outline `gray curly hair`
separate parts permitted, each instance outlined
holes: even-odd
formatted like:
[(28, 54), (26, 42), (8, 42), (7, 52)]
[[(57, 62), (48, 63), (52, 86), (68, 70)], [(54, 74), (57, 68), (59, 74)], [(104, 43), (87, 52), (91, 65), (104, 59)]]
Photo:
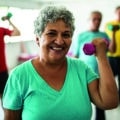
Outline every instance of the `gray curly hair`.
[(62, 19), (69, 27), (70, 25), (71, 30), (71, 34), (73, 35), (75, 28), (74, 23), (74, 19), (75, 21), (73, 14), (68, 10), (64, 7), (53, 6), (49, 5), (51, 6), (47, 6), (43, 8), (42, 8), (38, 16), (34, 22), (34, 33), (39, 36), (42, 36), (40, 35), (44, 32), (45, 26), (46, 28), (47, 23), (53, 23), (57, 21), (58, 19)]

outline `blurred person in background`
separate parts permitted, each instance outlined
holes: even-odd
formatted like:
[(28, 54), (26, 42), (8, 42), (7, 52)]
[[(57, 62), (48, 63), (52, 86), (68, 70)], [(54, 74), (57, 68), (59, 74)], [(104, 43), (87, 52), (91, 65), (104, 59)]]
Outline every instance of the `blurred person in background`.
[[(96, 10), (97, 11), (92, 11), (89, 16), (88, 30), (84, 31), (79, 34), (78, 33), (77, 40), (74, 40), (73, 45), (72, 47), (76, 49), (73, 49), (73, 55), (76, 57), (81, 59), (82, 60), (89, 66), (93, 69), (95, 73), (99, 75), (98, 63), (95, 55), (94, 54), (92, 55), (86, 55), (83, 50), (84, 45), (87, 43), (91, 43), (93, 39), (97, 38), (102, 38), (106, 40), (106, 42), (110, 43), (108, 42), (110, 41), (108, 36), (105, 32), (101, 31), (100, 32), (100, 27), (102, 19), (102, 13), (100, 11)], [(96, 113), (95, 120), (105, 120), (105, 114), (104, 110), (100, 109), (101, 108), (96, 107)], [(102, 39), (98, 39), (100, 40)]]
[(5, 17), (1, 19), (5, 20), (3, 21), (8, 21), (10, 26), (12, 26), (13, 29), (12, 30), (8, 28), (2, 27), (0, 27), (0, 55), (1, 53), (0, 58), (0, 97), (2, 97), (3, 92), (6, 82), (8, 78), (8, 73), (7, 62), (6, 58), (5, 45), (5, 36), (19, 36), (20, 34), (20, 32), (17, 27), (13, 24), (9, 18)]

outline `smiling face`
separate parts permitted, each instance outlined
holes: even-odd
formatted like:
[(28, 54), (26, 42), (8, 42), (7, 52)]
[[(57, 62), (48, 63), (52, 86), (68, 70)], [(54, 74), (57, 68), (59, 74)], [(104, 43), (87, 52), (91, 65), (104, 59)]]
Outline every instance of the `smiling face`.
[(68, 51), (71, 44), (72, 36), (71, 30), (70, 27), (65, 24), (63, 20), (57, 20), (56, 22), (52, 23), (48, 23), (47, 26), (46, 26), (44, 31), (41, 36), (36, 38), (38, 44), (40, 48), (40, 60), (42, 60), (42, 62), (53, 63), (57, 63), (63, 61)]

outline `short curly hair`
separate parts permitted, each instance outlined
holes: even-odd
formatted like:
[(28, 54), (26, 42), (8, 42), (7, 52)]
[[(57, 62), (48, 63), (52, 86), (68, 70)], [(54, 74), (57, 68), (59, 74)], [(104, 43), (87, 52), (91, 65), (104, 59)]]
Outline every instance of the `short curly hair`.
[(46, 6), (42, 8), (38, 16), (34, 22), (34, 33), (39, 36), (41, 36), (41, 35), (44, 31), (45, 28), (48, 23), (53, 23), (57, 21), (58, 19), (62, 19), (69, 27), (70, 25), (71, 31), (72, 36), (73, 34), (75, 29), (74, 22), (75, 20), (73, 14), (68, 10), (64, 7), (62, 6), (54, 6), (48, 5), (50, 6)]

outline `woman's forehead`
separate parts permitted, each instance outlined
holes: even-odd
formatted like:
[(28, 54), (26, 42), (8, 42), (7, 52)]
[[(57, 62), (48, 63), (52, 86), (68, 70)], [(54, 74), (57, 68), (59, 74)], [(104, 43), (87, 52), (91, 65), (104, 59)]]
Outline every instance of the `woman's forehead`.
[(66, 24), (63, 20), (59, 20), (55, 22), (50, 23), (52, 22), (47, 23), (46, 28), (45, 26), (45, 30), (47, 28), (48, 29), (52, 29), (50, 28), (55, 29), (66, 29), (70, 30), (70, 26)]

